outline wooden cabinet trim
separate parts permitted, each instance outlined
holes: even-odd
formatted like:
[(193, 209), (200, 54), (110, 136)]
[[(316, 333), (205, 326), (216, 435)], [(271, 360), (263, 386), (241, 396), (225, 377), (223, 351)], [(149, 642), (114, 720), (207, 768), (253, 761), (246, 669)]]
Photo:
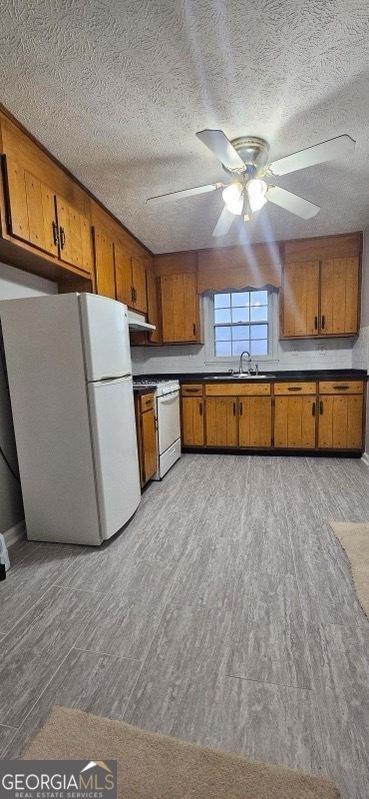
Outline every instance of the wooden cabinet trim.
[(317, 390), (317, 385), (316, 381), (304, 382), (300, 381), (290, 382), (278, 382), (274, 383), (274, 395), (298, 395), (315, 394)]
[(203, 385), (201, 384), (186, 384), (181, 386), (181, 392), (182, 396), (202, 396), (203, 394)]
[(271, 383), (265, 383), (241, 384), (230, 382), (228, 383), (209, 383), (205, 384), (205, 395), (210, 396), (266, 396), (271, 394)]
[(340, 380), (336, 381), (319, 381), (319, 393), (323, 395), (326, 394), (364, 394), (364, 381)]

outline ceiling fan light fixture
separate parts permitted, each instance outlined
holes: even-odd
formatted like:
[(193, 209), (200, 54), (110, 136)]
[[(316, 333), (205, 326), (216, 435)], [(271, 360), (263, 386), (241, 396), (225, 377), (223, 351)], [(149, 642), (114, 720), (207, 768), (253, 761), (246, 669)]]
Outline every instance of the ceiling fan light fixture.
[(223, 200), (226, 207), (232, 214), (237, 215), (241, 215), (243, 207), (243, 200), (242, 196), (243, 188), (242, 184), (239, 182), (234, 182), (225, 188), (222, 193)]
[(268, 187), (266, 181), (258, 178), (253, 178), (248, 181), (247, 186), (247, 191), (249, 204), (251, 212), (254, 213), (260, 210), (264, 206), (267, 201), (266, 192)]

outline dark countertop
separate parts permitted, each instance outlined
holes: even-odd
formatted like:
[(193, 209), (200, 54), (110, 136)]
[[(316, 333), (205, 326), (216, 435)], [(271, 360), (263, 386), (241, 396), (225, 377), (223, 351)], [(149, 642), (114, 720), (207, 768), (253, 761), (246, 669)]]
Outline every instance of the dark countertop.
[[(364, 380), (368, 380), (368, 375), (366, 370), (356, 369), (319, 369), (317, 370), (307, 370), (301, 371), (297, 370), (273, 371), (270, 372), (261, 370), (261, 374), (265, 377), (251, 377), (252, 382), (264, 382), (268, 381), (273, 382), (283, 381), (336, 380), (356, 380), (360, 379)], [(142, 377), (162, 380), (169, 379), (177, 379), (182, 383), (196, 383), (214, 380), (219, 381), (223, 378), (228, 382), (232, 382), (232, 375), (227, 372), (194, 372), (192, 373), (171, 373), (143, 375), (139, 376), (135, 375), (135, 379)], [(239, 378), (235, 377), (234, 381), (239, 383)]]
[(153, 384), (151, 385), (147, 385), (144, 387), (136, 387), (134, 384), (133, 387), (134, 395), (138, 396), (147, 394), (151, 394), (155, 392), (156, 388), (157, 387)]

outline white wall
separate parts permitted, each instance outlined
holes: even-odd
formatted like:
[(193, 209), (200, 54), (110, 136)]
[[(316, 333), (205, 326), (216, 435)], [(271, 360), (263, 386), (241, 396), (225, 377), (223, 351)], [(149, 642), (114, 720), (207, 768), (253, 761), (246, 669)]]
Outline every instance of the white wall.
[[(21, 298), (29, 296), (53, 294), (57, 292), (57, 286), (51, 282), (6, 265), (0, 263), (0, 300)], [(7, 467), (0, 453), (0, 532), (3, 533), (23, 519), (23, 510), (20, 486)], [(2, 362), (0, 358), (0, 445), (15, 472), (18, 472), (16, 451), (14, 437), (11, 410)], [(0, 304), (0, 317), (1, 315), (1, 302)]]

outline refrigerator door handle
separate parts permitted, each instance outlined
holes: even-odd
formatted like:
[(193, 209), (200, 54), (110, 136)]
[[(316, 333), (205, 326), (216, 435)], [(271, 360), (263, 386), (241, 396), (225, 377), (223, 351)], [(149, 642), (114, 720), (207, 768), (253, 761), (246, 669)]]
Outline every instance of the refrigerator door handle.
[(116, 375), (109, 375), (100, 377), (98, 380), (92, 381), (88, 381), (94, 383), (99, 383), (103, 382), (120, 380), (126, 378), (127, 378), (132, 376), (130, 372), (128, 373)]

